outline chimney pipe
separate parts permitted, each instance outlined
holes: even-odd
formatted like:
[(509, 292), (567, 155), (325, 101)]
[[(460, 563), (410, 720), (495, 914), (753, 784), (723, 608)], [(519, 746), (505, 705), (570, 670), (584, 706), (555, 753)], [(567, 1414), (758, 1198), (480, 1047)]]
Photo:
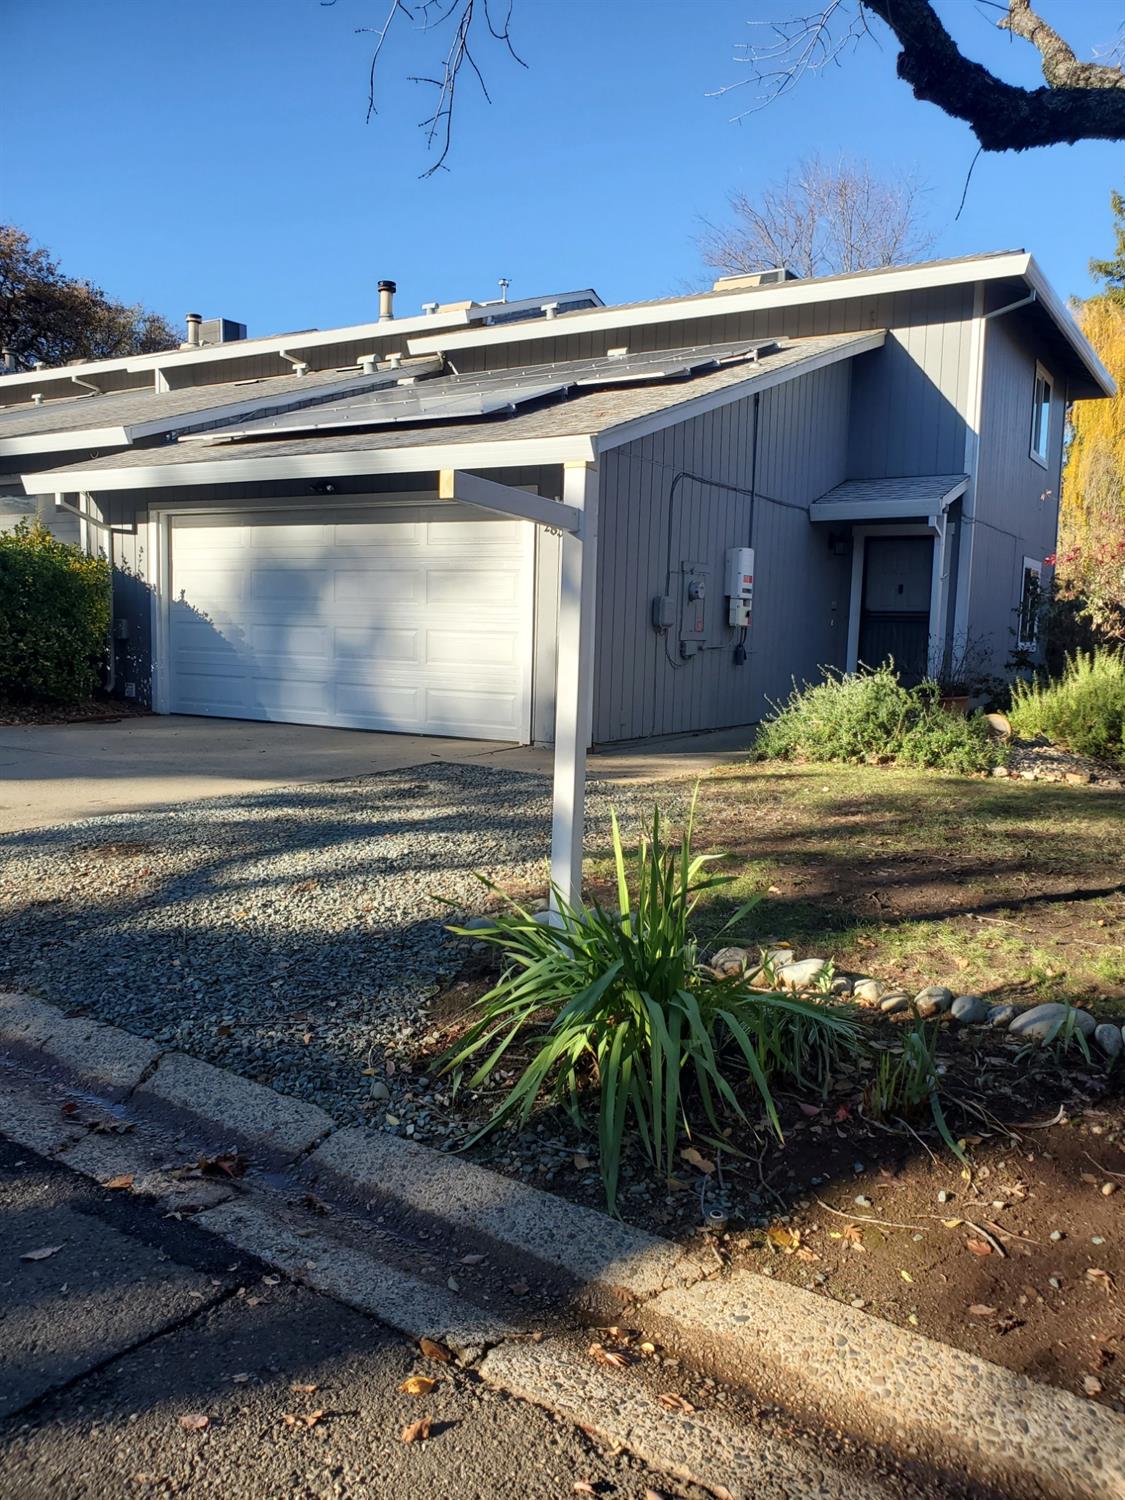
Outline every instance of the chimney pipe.
[(14, 373), (16, 370), (16, 361), (14, 356), (9, 348), (0, 349), (0, 364), (5, 373)]
[(394, 318), (393, 299), (397, 289), (396, 283), (392, 280), (382, 280), (378, 282), (379, 302), (379, 321), (388, 321)]
[(201, 327), (202, 317), (199, 313), (189, 312), (186, 316), (186, 337), (188, 346), (195, 348), (201, 347), (202, 343), (201, 334)]

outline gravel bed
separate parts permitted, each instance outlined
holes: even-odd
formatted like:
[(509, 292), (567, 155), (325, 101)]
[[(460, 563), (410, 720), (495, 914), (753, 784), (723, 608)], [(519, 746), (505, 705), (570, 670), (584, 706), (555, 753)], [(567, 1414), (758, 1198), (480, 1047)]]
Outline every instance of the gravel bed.
[[(441, 764), (354, 779), (211, 799), (168, 811), (106, 815), (0, 840), (0, 988), (23, 989), (320, 1104), (342, 1122), (371, 1121), (436, 1141), (455, 1130), (445, 1094), (425, 1080), (404, 1079), (395, 1063), (428, 1028), (427, 1004), (457, 974), (468, 945), (444, 931), (444, 923), (482, 909), (488, 899), (474, 871), (514, 884), (545, 883), (550, 824), (549, 779), (486, 766)], [(587, 848), (605, 848), (610, 806), (616, 807), (626, 830), (651, 814), (652, 788), (591, 782), (587, 802)], [(658, 794), (674, 815), (688, 793), (666, 782)]]
[(1112, 788), (1120, 788), (1123, 784), (1123, 773), (1120, 767), (1066, 750), (1041, 741), (1022, 741), (1014, 740), (1009, 742), (1007, 769), (1009, 776), (1063, 782), (1069, 778), (1086, 783), (1094, 783)]

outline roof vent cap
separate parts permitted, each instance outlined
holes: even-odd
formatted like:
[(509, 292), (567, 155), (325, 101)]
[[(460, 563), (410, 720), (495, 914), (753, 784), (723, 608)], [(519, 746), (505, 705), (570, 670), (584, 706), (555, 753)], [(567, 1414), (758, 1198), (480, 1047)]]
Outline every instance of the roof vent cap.
[(718, 278), (713, 285), (713, 291), (725, 291), (775, 285), (801, 279), (793, 271), (786, 267), (773, 267), (747, 273), (738, 273)]

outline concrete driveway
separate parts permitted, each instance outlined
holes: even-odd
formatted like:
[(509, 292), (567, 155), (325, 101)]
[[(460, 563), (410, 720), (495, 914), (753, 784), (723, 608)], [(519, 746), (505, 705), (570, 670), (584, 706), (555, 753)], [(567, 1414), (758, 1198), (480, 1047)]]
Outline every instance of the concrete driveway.
[[(491, 761), (512, 770), (550, 773), (552, 750), (503, 743), (184, 716), (143, 716), (108, 722), (0, 727), (0, 833), (47, 827), (103, 813), (167, 808), (208, 797), (344, 779), (441, 762)], [(612, 780), (641, 781), (700, 774), (747, 748), (753, 731), (739, 729), (667, 739), (591, 755), (590, 774)]]

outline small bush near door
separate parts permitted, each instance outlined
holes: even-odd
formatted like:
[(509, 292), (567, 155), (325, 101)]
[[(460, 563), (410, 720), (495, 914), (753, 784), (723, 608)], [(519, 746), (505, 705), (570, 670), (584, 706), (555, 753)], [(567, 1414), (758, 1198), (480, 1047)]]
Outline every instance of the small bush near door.
[(1059, 676), (1042, 681), (1017, 682), (1013, 685), (1010, 717), (1015, 734), (1030, 739), (1042, 735), (1050, 741), (1076, 753), (1125, 763), (1125, 650), (1098, 649), (1089, 653), (1075, 652)]
[(1004, 754), (990, 738), (986, 723), (980, 716), (966, 717), (941, 707), (939, 685), (929, 680), (911, 689), (901, 685), (891, 661), (874, 670), (850, 675), (830, 671), (822, 683), (795, 689), (788, 700), (761, 727), (754, 746), (759, 757), (847, 763), (887, 759), (905, 765), (969, 772), (990, 769)]
[(60, 541), (38, 522), (22, 523), (11, 532), (0, 536), (0, 700), (18, 703), (34, 702), (71, 703), (85, 700), (99, 684), (111, 614), (109, 564), (103, 559), (88, 556), (77, 547)]

